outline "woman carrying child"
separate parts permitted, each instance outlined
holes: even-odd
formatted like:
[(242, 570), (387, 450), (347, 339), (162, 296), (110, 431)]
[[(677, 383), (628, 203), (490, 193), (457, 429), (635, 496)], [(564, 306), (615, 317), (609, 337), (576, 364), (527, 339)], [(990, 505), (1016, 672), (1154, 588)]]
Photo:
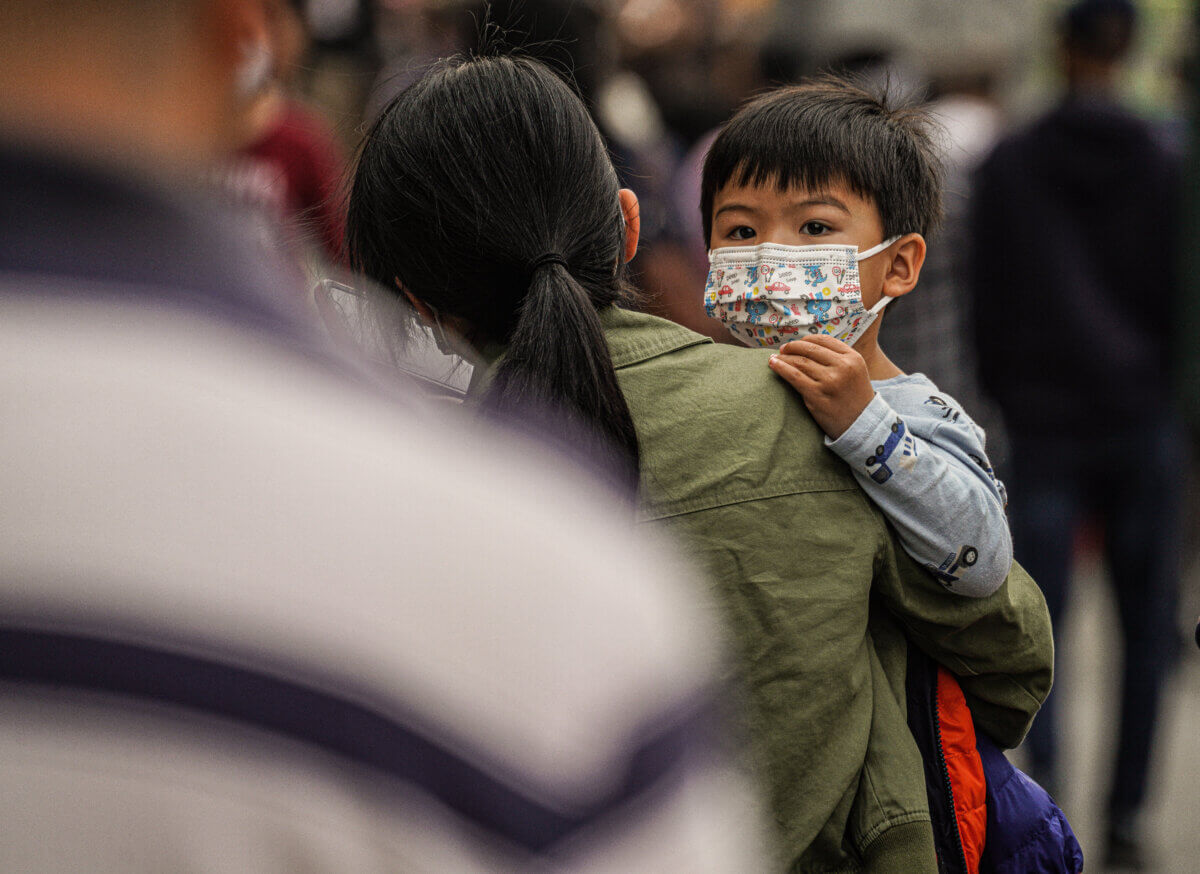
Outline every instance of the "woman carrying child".
[(1007, 748), (1019, 743), (1050, 686), (1052, 651), (1046, 608), (1037, 587), (1017, 565), (990, 596), (969, 599), (951, 594), (904, 552), (884, 517), (866, 497), (845, 465), (825, 448), (823, 435), (799, 398), (766, 365), (771, 353), (722, 346), (670, 322), (624, 309), (623, 267), (635, 254), (638, 234), (637, 199), (620, 186), (600, 136), (579, 99), (554, 73), (530, 59), (496, 56), (446, 61), (394, 100), (380, 116), (363, 147), (351, 197), (347, 240), (355, 267), (404, 296), (436, 331), (457, 333), (488, 364), (475, 389), (480, 405), (493, 409), (554, 408), (589, 431), (585, 445), (600, 454), (615, 446), (630, 476), (638, 476), (640, 518), (671, 531), (706, 569), (724, 613), (749, 742), (746, 758), (769, 793), (781, 870), (922, 872), (938, 870), (921, 755), (906, 722), (906, 672), (910, 642), (957, 675), (976, 726)]

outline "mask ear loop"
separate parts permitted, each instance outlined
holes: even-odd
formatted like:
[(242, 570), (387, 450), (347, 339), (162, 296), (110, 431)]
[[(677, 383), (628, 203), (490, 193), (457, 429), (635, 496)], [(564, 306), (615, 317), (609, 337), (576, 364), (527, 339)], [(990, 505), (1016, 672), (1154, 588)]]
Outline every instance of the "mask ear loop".
[(235, 78), (235, 92), (242, 101), (248, 102), (263, 93), (271, 82), (274, 70), (274, 58), (268, 44), (256, 42), (243, 49), (243, 58)]
[(881, 252), (891, 245), (898, 241), (902, 235), (896, 235), (885, 240), (878, 245), (856, 255), (856, 261), (860, 262), (873, 256)]
[(436, 346), (444, 354), (458, 354), (448, 337), (437, 310), (431, 305), (426, 303), (433, 317), (433, 324), (429, 326), (431, 332)]
[[(902, 235), (896, 235), (885, 240), (876, 246), (864, 252), (860, 253), (856, 256), (856, 261), (861, 261), (880, 253), (900, 239)], [(872, 316), (876, 316), (895, 298), (884, 296), (875, 304), (868, 311)]]
[(882, 296), (879, 301), (867, 311), (873, 315), (878, 315), (888, 303), (889, 303), (896, 298), (886, 296)]

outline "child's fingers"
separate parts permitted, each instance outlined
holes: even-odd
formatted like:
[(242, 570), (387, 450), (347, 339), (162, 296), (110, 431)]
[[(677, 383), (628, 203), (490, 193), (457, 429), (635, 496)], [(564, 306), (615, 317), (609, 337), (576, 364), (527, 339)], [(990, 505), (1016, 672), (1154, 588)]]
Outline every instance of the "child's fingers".
[(838, 361), (840, 353), (822, 344), (806, 340), (792, 341), (786, 344), (780, 349), (780, 353), (785, 355), (806, 358), (826, 366), (831, 366)]
[[(816, 380), (799, 368), (785, 361), (779, 356), (772, 356), (768, 363), (772, 370), (804, 396), (816, 390), (818, 385)], [(809, 365), (809, 362), (800, 360), (801, 366)]]
[(820, 364), (807, 358), (800, 358), (795, 355), (775, 355), (781, 362), (794, 370), (798, 371), (808, 378), (810, 383), (815, 385), (827, 379), (830, 371), (826, 365)]
[(799, 340), (793, 342), (801, 342), (831, 350), (836, 353), (842, 354), (853, 351), (852, 347), (844, 342), (826, 334), (820, 333), (816, 333), (807, 335)]

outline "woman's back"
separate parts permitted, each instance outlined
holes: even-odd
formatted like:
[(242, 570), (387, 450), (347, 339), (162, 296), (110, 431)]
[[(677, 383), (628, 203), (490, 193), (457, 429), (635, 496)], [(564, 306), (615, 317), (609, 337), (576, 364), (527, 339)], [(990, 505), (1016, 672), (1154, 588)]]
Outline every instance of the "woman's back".
[[(735, 680), (746, 696), (745, 724), (751, 743), (753, 765), (768, 787), (787, 866), (802, 860), (820, 870), (852, 864), (885, 829), (889, 814), (858, 794), (874, 726), (904, 712), (892, 689), (877, 676), (878, 660), (867, 634), (875, 563), (891, 544), (885, 527), (844, 466), (824, 448), (822, 435), (799, 401), (766, 367), (767, 352), (720, 345), (666, 321), (616, 310), (601, 317), (619, 378), (637, 428), (642, 453), (641, 516), (669, 529), (708, 573), (737, 657)], [(871, 777), (893, 795), (893, 804), (907, 816), (928, 820), (919, 754), (910, 738), (877, 756)], [(902, 716), (887, 727), (889, 734), (905, 730)], [(927, 824), (912, 830), (932, 839)]]
[(639, 437), (642, 458), (641, 517), (670, 530), (707, 572), (735, 652), (734, 678), (742, 697), (752, 765), (770, 794), (784, 865), (789, 870), (933, 871), (933, 847), (921, 758), (906, 722), (906, 664), (910, 640), (962, 673), (979, 725), (1007, 746), (1017, 745), (1048, 682), (1050, 647), (1043, 602), (1032, 581), (1018, 567), (995, 598), (970, 601), (949, 596), (899, 548), (889, 527), (838, 459), (824, 448), (824, 438), (800, 402), (766, 367), (767, 351), (722, 346), (663, 319), (611, 309), (600, 318)]

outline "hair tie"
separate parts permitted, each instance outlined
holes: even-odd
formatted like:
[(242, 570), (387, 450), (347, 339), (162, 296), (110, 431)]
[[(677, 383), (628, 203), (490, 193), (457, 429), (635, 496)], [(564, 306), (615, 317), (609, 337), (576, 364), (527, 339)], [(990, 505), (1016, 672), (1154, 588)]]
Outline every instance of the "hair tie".
[(554, 252), (546, 252), (532, 261), (529, 268), (530, 275), (534, 274), (542, 267), (549, 264), (560, 264), (565, 270), (568, 266), (566, 260), (561, 254)]

